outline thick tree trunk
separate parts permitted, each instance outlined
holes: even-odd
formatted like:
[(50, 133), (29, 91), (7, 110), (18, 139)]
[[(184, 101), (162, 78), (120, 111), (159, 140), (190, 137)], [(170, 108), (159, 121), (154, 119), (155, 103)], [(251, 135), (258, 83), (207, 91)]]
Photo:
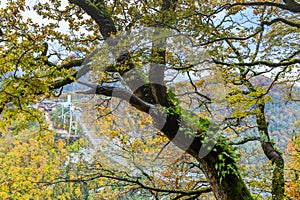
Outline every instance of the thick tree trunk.
[[(227, 143), (225, 139), (221, 137), (217, 138), (218, 141), (208, 154), (202, 158), (199, 152), (202, 146), (206, 136), (204, 136), (205, 134), (198, 130), (198, 136), (195, 137), (191, 143), (190, 136), (185, 133), (184, 131), (180, 131), (181, 129), (186, 130), (182, 127), (184, 123), (180, 123), (180, 116), (176, 114), (171, 114), (173, 115), (168, 115), (165, 125), (161, 131), (177, 146), (184, 150), (197, 159), (201, 165), (202, 169), (205, 174), (207, 179), (211, 186), (216, 199), (221, 200), (247, 200), (253, 199), (238, 170), (236, 161), (234, 158), (234, 151)], [(155, 122), (155, 118), (153, 118), (154, 124), (159, 122)]]
[[(221, 200), (248, 200), (253, 199), (250, 193), (238, 171), (232, 171), (228, 174), (224, 175), (224, 177), (222, 177), (222, 172), (221, 172), (215, 169), (215, 165), (219, 165), (223, 162), (219, 160), (218, 159), (218, 155), (219, 155), (223, 152), (213, 152), (208, 155), (204, 158), (202, 159), (198, 159), (201, 164), (203, 170), (211, 186), (216, 199)], [(225, 164), (227, 165), (234, 165), (235, 163), (231, 161), (227, 163)]]

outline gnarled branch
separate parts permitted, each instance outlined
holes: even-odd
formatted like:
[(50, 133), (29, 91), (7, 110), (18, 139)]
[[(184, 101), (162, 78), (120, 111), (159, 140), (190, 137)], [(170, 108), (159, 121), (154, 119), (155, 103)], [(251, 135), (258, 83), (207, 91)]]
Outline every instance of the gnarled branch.
[(83, 9), (86, 13), (92, 17), (98, 25), (101, 33), (104, 38), (105, 39), (109, 38), (111, 34), (116, 34), (117, 31), (113, 21), (107, 9), (104, 1), (102, 0), (98, 3), (102, 4), (99, 6), (97, 6), (90, 1), (91, 0), (69, 0), (69, 2), (78, 6)]

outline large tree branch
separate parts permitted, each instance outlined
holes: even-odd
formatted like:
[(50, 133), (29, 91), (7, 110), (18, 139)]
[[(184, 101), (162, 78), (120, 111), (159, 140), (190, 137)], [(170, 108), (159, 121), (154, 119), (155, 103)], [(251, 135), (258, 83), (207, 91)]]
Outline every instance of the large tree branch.
[(108, 11), (105, 3), (103, 0), (99, 1), (100, 6), (97, 6), (94, 4), (89, 0), (69, 0), (69, 2), (78, 6), (82, 8), (86, 13), (92, 17), (98, 25), (101, 33), (105, 40), (111, 36), (111, 34), (116, 34), (117, 31), (113, 21)]
[(300, 24), (298, 23), (297, 23), (290, 21), (287, 20), (282, 18), (278, 18), (274, 19), (270, 21), (264, 21), (263, 20), (262, 25), (266, 25), (269, 26), (275, 23), (280, 22), (281, 22), (288, 25), (293, 27), (300, 28)]
[(239, 2), (231, 4), (226, 4), (222, 6), (222, 7), (217, 10), (220, 12), (222, 10), (231, 8), (237, 6), (268, 6), (280, 8), (284, 10), (285, 10), (296, 13), (300, 13), (300, 4), (292, 0), (292, 1), (287, 0), (287, 1), (284, 2), (287, 4), (282, 4), (271, 2)]
[(84, 59), (74, 59), (76, 60), (72, 60), (66, 63), (61, 65), (59, 68), (60, 69), (72, 69), (70, 68), (81, 66), (84, 61)]
[(287, 66), (295, 64), (300, 64), (300, 59), (294, 58), (296, 59), (292, 59), (289, 61), (278, 62), (276, 63), (268, 61), (262, 61), (248, 62), (240, 63), (242, 62), (236, 63), (230, 63), (224, 62), (214, 59), (212, 60), (217, 64), (219, 64), (227, 66), (246, 66), (251, 67), (259, 65), (264, 65), (270, 67), (274, 67)]
[[(153, 41), (152, 54), (153, 63), (151, 63), (149, 72), (149, 76), (151, 96), (153, 97), (154, 102), (163, 106), (168, 106), (167, 90), (165, 86), (164, 80), (165, 76), (164, 71), (165, 73), (166, 65), (165, 67), (166, 62), (165, 58), (166, 54), (165, 44), (166, 42), (166, 38), (162, 38), (157, 41)], [(161, 9), (163, 13), (169, 11), (174, 11), (177, 0), (163, 0)], [(163, 17), (162, 22), (166, 21), (168, 17), (168, 13), (167, 15), (163, 15)]]
[(125, 100), (134, 107), (143, 112), (149, 113), (150, 109), (156, 109), (156, 106), (152, 104), (146, 102), (141, 99), (134, 94), (130, 91), (123, 88), (114, 87), (99, 85), (86, 83), (78, 81), (78, 83), (82, 84), (91, 88), (90, 90), (84, 92), (80, 92), (80, 93), (89, 94), (94, 94), (103, 95), (111, 97), (116, 97)]
[(64, 86), (72, 83), (75, 82), (76, 78), (76, 76), (78, 72), (75, 72), (71, 74), (60, 80), (55, 81), (50, 87), (49, 89), (51, 90), (55, 90), (60, 88)]

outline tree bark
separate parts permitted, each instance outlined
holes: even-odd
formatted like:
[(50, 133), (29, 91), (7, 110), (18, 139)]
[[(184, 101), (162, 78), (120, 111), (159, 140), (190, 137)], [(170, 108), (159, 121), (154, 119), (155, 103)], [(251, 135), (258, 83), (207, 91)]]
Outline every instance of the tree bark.
[[(167, 120), (165, 127), (163, 127), (162, 132), (177, 146), (181, 148), (198, 160), (202, 167), (202, 169), (205, 174), (207, 179), (211, 186), (216, 199), (221, 200), (247, 200), (253, 199), (238, 170), (236, 161), (231, 156), (234, 152), (230, 148), (225, 139), (221, 137), (219, 138), (217, 143), (214, 147), (209, 154), (204, 157), (199, 156), (199, 152), (203, 144), (205, 137), (201, 134), (199, 137), (195, 137), (192, 143), (187, 150), (183, 141), (187, 141), (189, 136), (185, 133), (180, 131), (178, 122), (185, 119), (180, 120), (180, 116), (177, 114), (169, 114)], [(216, 166), (223, 166), (221, 168)], [(176, 137), (178, 139), (173, 139)], [(153, 120), (155, 121), (155, 117)], [(222, 173), (227, 172), (224, 174)]]
[(262, 148), (267, 158), (272, 162), (273, 166), (272, 188), (272, 199), (275, 200), (280, 200), (284, 199), (284, 184), (285, 186), (284, 179), (284, 161), (280, 153), (276, 150), (271, 142), (269, 135), (268, 126), (268, 125), (264, 112), (265, 107), (264, 103), (258, 105), (259, 111), (256, 117), (259, 133), (260, 133), (261, 141)]

